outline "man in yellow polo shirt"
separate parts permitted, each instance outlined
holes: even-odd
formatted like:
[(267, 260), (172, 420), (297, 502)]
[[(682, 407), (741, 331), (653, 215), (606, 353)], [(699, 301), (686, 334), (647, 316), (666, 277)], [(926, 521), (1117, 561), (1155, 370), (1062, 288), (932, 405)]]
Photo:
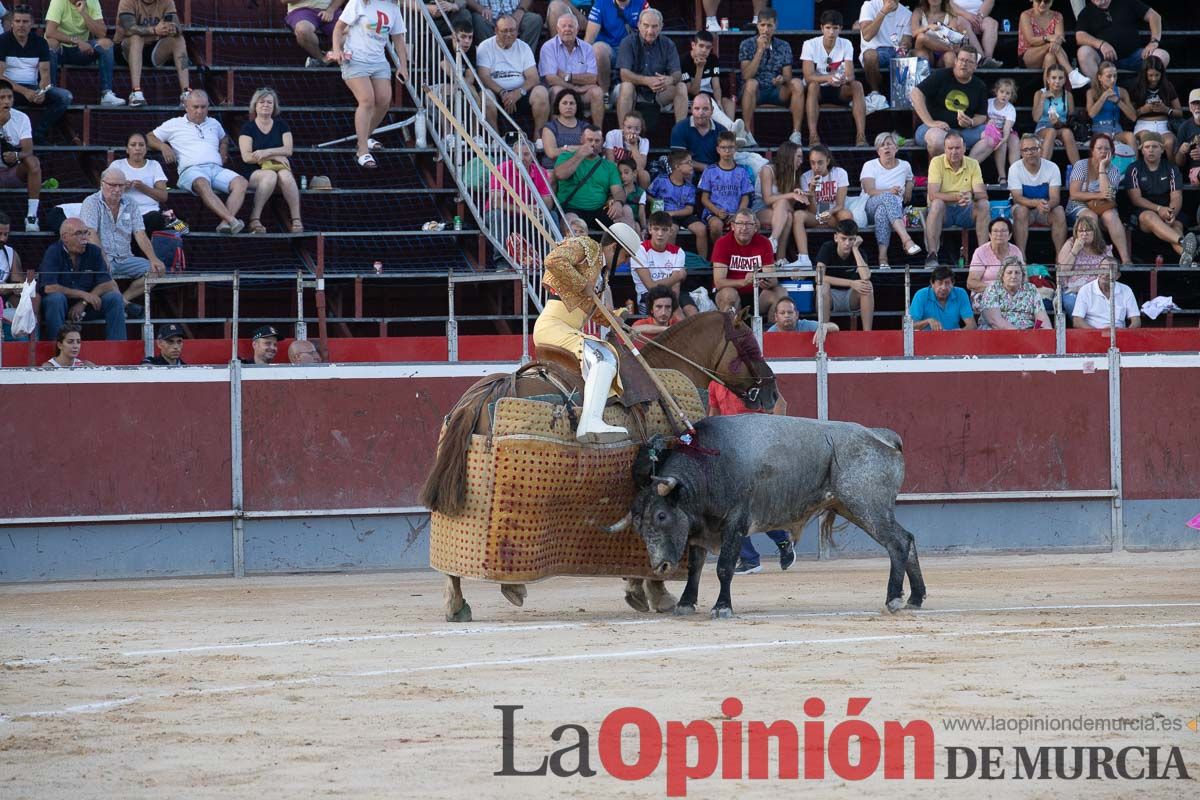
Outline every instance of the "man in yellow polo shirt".
[(926, 267), (939, 266), (939, 252), (943, 225), (966, 228), (975, 227), (979, 242), (986, 242), (988, 238), (987, 229), (990, 213), (985, 186), (978, 161), (965, 155), (965, 145), (962, 135), (954, 130), (945, 136), (944, 153), (930, 160), (927, 187), (928, 209), (925, 226)]
[(50, 0), (45, 16), (45, 38), (51, 50), (50, 71), (52, 84), (57, 79), (60, 64), (81, 66), (98, 63), (102, 106), (122, 106), (126, 102), (113, 92), (114, 53), (112, 40), (107, 37), (107, 30), (99, 0)]

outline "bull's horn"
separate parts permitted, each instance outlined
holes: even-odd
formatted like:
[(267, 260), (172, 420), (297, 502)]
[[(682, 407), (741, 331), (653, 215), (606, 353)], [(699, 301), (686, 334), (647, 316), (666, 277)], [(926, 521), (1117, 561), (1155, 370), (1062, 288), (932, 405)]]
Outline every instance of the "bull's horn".
[(678, 479), (672, 476), (667, 478), (655, 477), (654, 480), (657, 485), (656, 488), (659, 495), (665, 497), (675, 490), (678, 484)]
[(611, 526), (602, 527), (601, 530), (607, 533), (614, 534), (619, 533), (629, 527), (632, 521), (632, 513), (628, 512), (623, 518), (613, 525)]

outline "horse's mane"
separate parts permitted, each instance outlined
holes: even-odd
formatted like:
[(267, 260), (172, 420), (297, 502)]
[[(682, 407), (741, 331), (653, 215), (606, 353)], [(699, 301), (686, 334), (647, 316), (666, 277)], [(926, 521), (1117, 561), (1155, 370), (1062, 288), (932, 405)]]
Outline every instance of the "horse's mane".
[[(712, 324), (712, 320), (719, 320), (724, 316), (723, 312), (712, 310), (686, 317), (680, 321), (671, 325), (654, 339), (656, 343), (672, 350), (681, 350), (680, 343), (694, 340), (697, 332), (690, 331), (691, 327), (701, 328), (707, 324)], [(683, 339), (689, 335), (694, 339)]]

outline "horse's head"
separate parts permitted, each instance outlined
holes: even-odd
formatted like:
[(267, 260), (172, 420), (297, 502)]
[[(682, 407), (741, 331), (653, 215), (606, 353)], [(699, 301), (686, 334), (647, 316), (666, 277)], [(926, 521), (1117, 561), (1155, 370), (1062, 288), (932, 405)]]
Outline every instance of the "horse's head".
[(752, 410), (772, 411), (778, 399), (778, 392), (774, 373), (765, 360), (752, 330), (741, 317), (730, 312), (723, 314), (725, 344), (721, 351), (715, 371), (726, 385)]

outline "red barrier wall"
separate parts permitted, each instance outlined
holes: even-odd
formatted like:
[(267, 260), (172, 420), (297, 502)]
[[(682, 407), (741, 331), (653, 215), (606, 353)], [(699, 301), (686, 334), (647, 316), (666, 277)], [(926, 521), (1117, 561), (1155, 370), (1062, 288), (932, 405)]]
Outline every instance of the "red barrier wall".
[(829, 418), (894, 429), (903, 439), (906, 465), (905, 492), (936, 492), (1092, 489), (1109, 489), (1107, 373), (965, 372), (955, 373), (830, 375)]
[(465, 390), (479, 378), (459, 378), (302, 380), (247, 381), (243, 383), (243, 481), (245, 510), (393, 507), (416, 505), (419, 489), (431, 467), (443, 419)]
[(1123, 369), (1121, 386), (1123, 487), (1127, 499), (1198, 498), (1196, 511), (1200, 512), (1200, 422), (1197, 418), (1197, 409), (1200, 404), (1200, 369), (1164, 368), (1160, 369)]
[(5, 409), (0, 431), (8, 462), (0, 502), (0, 517), (22, 517), (212, 511), (231, 509), (230, 389), (228, 383), (92, 383), (86, 384), (0, 385), (0, 408)]
[[(1050, 331), (957, 331), (936, 333), (917, 332), (914, 342), (916, 356), (1054, 354), (1054, 334)], [(445, 336), (329, 339), (330, 360), (336, 362), (446, 362), (448, 357)], [(1118, 346), (1124, 353), (1200, 351), (1200, 328), (1161, 328), (1119, 332)], [(837, 333), (826, 340), (830, 357), (897, 357), (903, 355), (903, 338), (899, 331)], [(514, 362), (521, 356), (520, 336), (462, 336), (459, 341), (459, 361)], [(81, 356), (100, 365), (133, 365), (141, 362), (143, 349), (140, 341), (112, 342), (86, 341)], [(769, 358), (812, 358), (815, 354), (811, 334), (774, 334), (765, 334), (764, 351)], [(226, 364), (230, 359), (230, 339), (198, 339), (185, 342), (184, 359), (192, 364)], [(51, 342), (37, 342), (32, 359), (28, 343), (3, 343), (3, 366), (8, 367), (39, 366), (54, 354)], [(1067, 330), (1068, 353), (1107, 353), (1107, 333), (1099, 331)], [(291, 339), (281, 341), (276, 363), (287, 363), (286, 351)], [(241, 341), (238, 354), (247, 358), (251, 353), (249, 341)]]

